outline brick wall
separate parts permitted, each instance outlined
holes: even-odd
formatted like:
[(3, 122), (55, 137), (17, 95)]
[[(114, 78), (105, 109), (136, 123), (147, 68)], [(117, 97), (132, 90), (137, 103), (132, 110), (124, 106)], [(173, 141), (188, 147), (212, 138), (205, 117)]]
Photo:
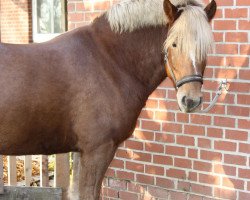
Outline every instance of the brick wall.
[[(207, 200), (216, 198), (245, 200), (250, 199), (250, 161), (249, 157), (250, 149), (250, 93), (250, 66), (249, 62), (250, 46), (249, 35), (250, 25), (250, 1), (242, 0), (217, 0), (218, 6), (216, 17), (211, 24), (213, 28), (216, 42), (216, 50), (214, 55), (209, 56), (208, 65), (205, 75), (206, 79), (203, 88), (205, 100), (204, 107), (208, 105), (214, 96), (220, 80), (226, 78), (229, 82), (228, 87), (229, 91), (223, 94), (214, 108), (207, 114), (184, 114), (179, 112), (176, 100), (176, 93), (170, 80), (164, 81), (150, 97), (138, 120), (137, 127), (132, 137), (121, 145), (106, 175), (103, 185), (103, 199), (117, 198), (133, 200), (140, 199), (174, 199), (178, 200), (189, 199)], [(112, 5), (113, 0), (82, 0), (68, 0), (68, 16), (69, 30), (90, 23), (94, 18)]]
[(0, 3), (1, 13), (0, 11), (1, 19), (1, 40), (2, 42), (11, 43), (28, 43), (32, 41), (32, 25), (31, 4), (31, 0), (1, 0)]

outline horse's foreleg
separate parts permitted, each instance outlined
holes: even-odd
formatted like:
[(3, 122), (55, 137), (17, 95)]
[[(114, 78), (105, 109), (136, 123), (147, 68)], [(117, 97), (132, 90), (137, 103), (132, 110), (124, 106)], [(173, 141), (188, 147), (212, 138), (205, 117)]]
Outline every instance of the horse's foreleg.
[(79, 186), (79, 194), (80, 200), (98, 200), (100, 195), (101, 186), (103, 178), (108, 167), (114, 156), (117, 147), (113, 142), (109, 142), (101, 145), (94, 150), (88, 153), (82, 154), (81, 158), (81, 164), (79, 178), (80, 179)]

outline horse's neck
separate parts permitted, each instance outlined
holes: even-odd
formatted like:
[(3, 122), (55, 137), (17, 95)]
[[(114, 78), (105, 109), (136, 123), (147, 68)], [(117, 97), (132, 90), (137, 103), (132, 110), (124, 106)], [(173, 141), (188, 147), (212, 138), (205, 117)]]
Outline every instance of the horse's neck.
[(102, 44), (104, 48), (112, 58), (119, 67), (128, 74), (141, 83), (149, 94), (163, 81), (166, 76), (166, 73), (164, 67), (163, 51), (162, 50), (164, 41), (167, 35), (167, 28), (162, 26), (163, 27), (152, 27), (142, 28), (132, 32), (118, 33), (113, 32), (104, 16), (102, 16), (96, 20), (93, 24), (95, 31), (96, 37)]

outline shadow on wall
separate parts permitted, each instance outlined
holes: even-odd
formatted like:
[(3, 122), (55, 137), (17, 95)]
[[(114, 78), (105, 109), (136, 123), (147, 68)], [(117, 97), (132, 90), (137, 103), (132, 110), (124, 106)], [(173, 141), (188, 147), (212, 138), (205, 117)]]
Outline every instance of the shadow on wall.
[[(211, 145), (215, 138), (209, 139), (205, 132), (200, 134), (193, 130), (188, 129), (190, 125), (202, 127), (204, 131), (209, 124), (200, 124), (201, 120), (208, 115), (183, 114), (178, 111), (178, 106), (175, 98), (176, 93), (170, 80), (166, 80), (158, 88), (150, 97), (138, 120), (137, 127), (132, 137), (127, 141), (121, 145), (111, 166), (113, 177), (132, 181), (139, 189), (141, 194), (145, 195), (148, 199), (155, 197), (156, 193), (142, 186), (144, 185), (155, 186), (164, 189), (173, 189), (182, 192), (190, 192), (193, 194), (236, 199), (237, 179), (229, 178), (237, 175), (232, 173), (232, 167), (224, 165), (221, 152), (214, 151)], [(208, 68), (204, 77), (210, 77), (205, 81), (203, 89), (205, 93), (205, 107), (209, 104), (213, 97), (219, 84), (219, 80), (226, 78), (230, 81), (230, 87), (238, 76), (238, 70), (234, 67), (241, 67), (246, 61), (242, 60), (237, 66), (231, 67), (225, 71), (225, 68)], [(231, 92), (229, 86), (229, 92), (222, 94), (219, 100), (219, 106), (225, 109), (227, 101), (230, 101)], [(221, 58), (219, 62), (214, 66), (226, 66), (225, 58)], [(122, 177), (118, 175), (121, 171), (130, 176)], [(216, 113), (218, 106), (209, 113)], [(195, 116), (199, 120), (196, 122), (192, 121)], [(160, 185), (160, 179), (166, 182)], [(134, 167), (128, 166), (128, 163)], [(185, 153), (182, 154), (183, 148)], [(160, 172), (163, 168), (164, 172)]]

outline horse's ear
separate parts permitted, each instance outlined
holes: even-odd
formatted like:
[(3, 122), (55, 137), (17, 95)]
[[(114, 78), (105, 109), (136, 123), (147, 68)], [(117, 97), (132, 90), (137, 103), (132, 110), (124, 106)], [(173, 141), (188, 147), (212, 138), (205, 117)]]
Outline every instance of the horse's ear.
[(164, 8), (165, 13), (169, 20), (170, 25), (171, 24), (180, 16), (181, 12), (178, 12), (178, 8), (171, 3), (170, 0), (164, 0), (163, 6)]
[(216, 12), (217, 6), (216, 2), (213, 0), (210, 2), (211, 3), (207, 5), (205, 9), (206, 15), (207, 13), (208, 21), (211, 21), (213, 18)]

